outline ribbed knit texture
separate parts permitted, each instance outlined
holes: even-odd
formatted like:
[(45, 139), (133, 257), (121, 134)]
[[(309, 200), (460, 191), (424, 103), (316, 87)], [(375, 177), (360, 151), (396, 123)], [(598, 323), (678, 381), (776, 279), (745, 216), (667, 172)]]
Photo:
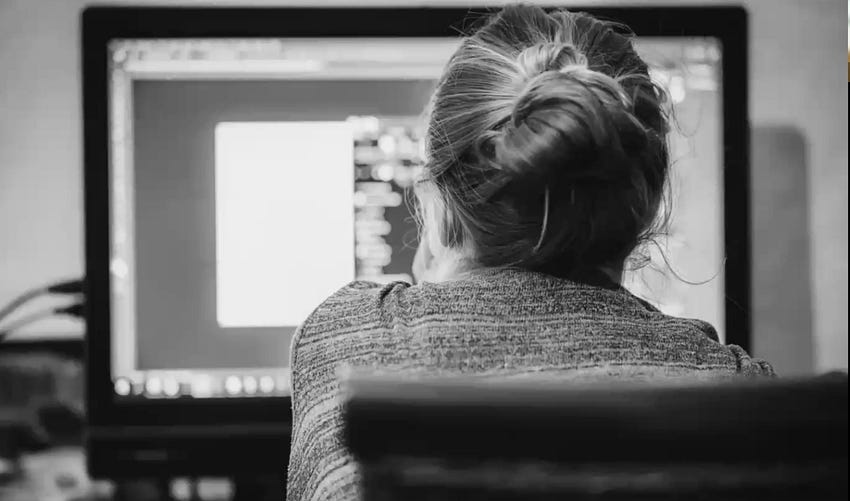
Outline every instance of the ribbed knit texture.
[(411, 375), (446, 376), (469, 375), (498, 378), (527, 377), (557, 378), (568, 384), (608, 378), (649, 379), (668, 378), (722, 379), (740, 376), (774, 375), (768, 363), (750, 358), (740, 347), (718, 344), (716, 331), (704, 321), (668, 317), (619, 287), (588, 285), (517, 269), (480, 271), (458, 281), (413, 286), (399, 282), (383, 286), (367, 282), (353, 282), (333, 295), (315, 310), (294, 336), (292, 349), (293, 435), (287, 487), (289, 501), (359, 499), (359, 469), (342, 442), (341, 388), (338, 375), (348, 369), (377, 369)]

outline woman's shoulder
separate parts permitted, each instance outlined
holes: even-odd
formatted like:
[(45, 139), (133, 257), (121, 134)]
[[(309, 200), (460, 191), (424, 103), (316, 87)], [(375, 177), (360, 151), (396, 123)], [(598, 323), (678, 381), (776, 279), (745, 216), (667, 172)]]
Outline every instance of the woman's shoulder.
[(772, 366), (766, 361), (753, 357), (743, 348), (737, 345), (724, 343), (715, 327), (709, 322), (699, 319), (673, 316), (664, 313), (648, 304), (643, 314), (649, 321), (648, 325), (652, 334), (650, 344), (660, 350), (667, 346), (689, 346), (686, 350), (680, 348), (675, 351), (684, 354), (689, 354), (698, 360), (712, 360), (716, 362), (722, 361), (724, 365), (734, 373), (746, 376), (768, 376), (772, 377), (776, 375)]
[(344, 338), (382, 328), (396, 315), (404, 302), (405, 291), (412, 286), (408, 283), (400, 281), (383, 284), (367, 281), (358, 280), (349, 283), (342, 287), (317, 306), (298, 328), (293, 339), (291, 352), (294, 356), (297, 349), (307, 344), (320, 343), (326, 345), (339, 343)]
[[(436, 313), (451, 313), (472, 308), (481, 313), (500, 308), (498, 303), (506, 299), (500, 289), (494, 293), (488, 283), (473, 280), (453, 283), (412, 285), (401, 281), (384, 284), (366, 281), (354, 281), (339, 289), (318, 306), (297, 331), (290, 354), (295, 357), (297, 351), (305, 355), (312, 353), (329, 362), (329, 352), (345, 357), (358, 356), (358, 350), (375, 349), (379, 344), (381, 333), (393, 332), (393, 328), (419, 317), (429, 317)], [(722, 343), (715, 328), (706, 321), (668, 316), (644, 301), (635, 301), (632, 295), (600, 290), (601, 300), (614, 307), (596, 316), (607, 326), (611, 324), (610, 314), (615, 312), (623, 318), (623, 336), (639, 343), (643, 350), (657, 354), (669, 352), (677, 360), (690, 357), (695, 361), (745, 375), (774, 375), (773, 368), (766, 362), (752, 357), (741, 347)], [(590, 322), (595, 316), (583, 314), (573, 318), (574, 322)], [(569, 310), (568, 301), (555, 301), (561, 309)], [(516, 287), (508, 287), (515, 298), (518, 291)], [(481, 323), (488, 323), (494, 319), (487, 317)], [(686, 350), (670, 348), (688, 346)], [(587, 303), (586, 298), (582, 297), (580, 303)], [(548, 287), (546, 291), (551, 296), (552, 290)]]
[(304, 330), (326, 330), (351, 324), (380, 321), (385, 316), (387, 312), (400, 307), (407, 290), (413, 286), (407, 282), (397, 281), (384, 284), (369, 281), (357, 280), (347, 284), (332, 294), (315, 309), (303, 324)]
[(677, 341), (671, 343), (673, 337), (680, 341), (685, 341), (693, 355), (698, 359), (721, 361), (733, 373), (740, 375), (753, 377), (764, 376), (772, 377), (776, 376), (773, 367), (767, 362), (761, 359), (753, 357), (743, 348), (737, 345), (723, 343), (716, 329), (708, 322), (699, 319), (675, 317), (658, 312), (652, 315), (668, 326), (666, 332), (674, 334), (673, 336), (659, 336), (659, 347), (666, 344), (678, 345)]

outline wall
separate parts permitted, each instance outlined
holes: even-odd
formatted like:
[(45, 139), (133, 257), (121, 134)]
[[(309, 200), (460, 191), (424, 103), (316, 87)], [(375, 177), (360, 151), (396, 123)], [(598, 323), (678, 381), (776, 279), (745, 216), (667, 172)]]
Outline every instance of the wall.
[[(0, 146), (0, 303), (31, 285), (82, 273), (81, 135), (78, 19), (86, 0), (0, 0)], [(789, 128), (800, 134), (806, 146), (806, 179), (792, 197), (806, 202), (807, 227), (797, 230), (796, 237), (808, 241), (808, 286), (803, 310), (811, 312), (815, 369), (848, 368), (847, 339), (847, 96), (844, 85), (844, 6), (839, 0), (751, 0), (743, 2), (751, 13), (751, 115), (754, 126)], [(800, 301), (792, 291), (768, 301), (767, 307), (755, 311), (756, 346), (774, 345), (790, 335), (774, 336), (777, 325), (770, 321), (770, 314)], [(754, 190), (763, 190), (755, 199), (770, 193), (771, 173), (763, 167), (753, 174)], [(780, 220), (766, 218), (756, 222), (762, 234), (790, 231)], [(753, 277), (757, 298), (776, 285), (769, 277)], [(717, 1), (661, 0), (652, 4), (682, 5), (721, 4)], [(37, 330), (72, 331), (80, 327), (67, 323), (42, 324)], [(277, 5), (285, 2), (257, 0), (227, 4)], [(812, 370), (810, 362), (804, 360), (786, 372)], [(339, 0), (333, 4), (392, 4), (385, 1), (358, 2)], [(114, 1), (102, 3), (163, 4), (146, 0)], [(611, 5), (619, 2), (604, 0), (573, 3)], [(182, 4), (225, 4), (221, 2), (186, 1)], [(462, 2), (445, 1), (420, 3), (457, 5)], [(785, 263), (789, 268), (805, 265), (795, 261)], [(793, 290), (793, 281), (785, 280), (783, 286)], [(318, 4), (304, 1), (287, 4)], [(495, 5), (472, 1), (476, 5)]]

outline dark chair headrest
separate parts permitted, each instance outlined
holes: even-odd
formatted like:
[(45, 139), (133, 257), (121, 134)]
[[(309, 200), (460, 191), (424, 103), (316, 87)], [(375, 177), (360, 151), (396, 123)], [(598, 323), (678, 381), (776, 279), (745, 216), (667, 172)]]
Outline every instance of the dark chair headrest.
[(389, 455), (427, 456), (470, 459), (485, 458), (517, 459), (530, 458), (565, 463), (641, 461), (776, 461), (847, 457), (847, 374), (801, 379), (743, 380), (709, 384), (634, 384), (612, 383), (579, 386), (570, 382), (501, 382), (461, 379), (416, 380), (360, 374), (347, 381), (348, 397), (344, 410), (346, 439), (352, 452), (363, 461)]

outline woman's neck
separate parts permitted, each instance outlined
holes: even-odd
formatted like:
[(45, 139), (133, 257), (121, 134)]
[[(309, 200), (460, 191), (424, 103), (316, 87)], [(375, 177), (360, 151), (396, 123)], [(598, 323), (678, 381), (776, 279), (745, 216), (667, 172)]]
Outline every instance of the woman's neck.
[[(486, 271), (492, 269), (498, 270), (501, 267), (491, 268), (481, 266), (468, 259), (460, 259), (456, 260), (444, 261), (440, 265), (436, 267), (431, 274), (431, 281), (441, 282), (462, 279), (481, 271)], [(613, 287), (618, 288), (622, 286), (624, 266), (611, 266), (599, 267), (594, 271), (574, 277), (563, 277), (582, 282), (584, 282), (608, 288)]]
[(623, 280), (623, 274), (624, 266), (621, 262), (621, 264), (613, 266), (604, 266), (600, 267), (600, 271), (612, 281), (617, 285), (621, 285)]
[[(479, 264), (473, 259), (469, 257), (470, 253), (457, 250), (442, 249), (438, 257), (433, 260), (425, 281), (436, 282), (450, 281), (464, 278), (470, 274), (487, 268)], [(609, 281), (615, 286), (621, 286), (623, 281), (624, 263), (617, 263), (600, 266), (586, 275), (588, 280), (595, 283)]]

